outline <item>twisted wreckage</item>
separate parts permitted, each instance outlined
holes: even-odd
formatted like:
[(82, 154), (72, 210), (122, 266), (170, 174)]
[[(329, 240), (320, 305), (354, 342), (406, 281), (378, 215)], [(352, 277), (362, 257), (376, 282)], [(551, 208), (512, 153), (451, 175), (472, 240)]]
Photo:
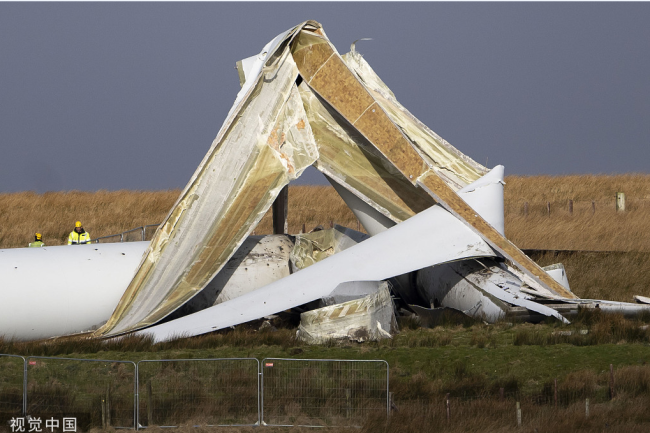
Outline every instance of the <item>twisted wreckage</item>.
[[(156, 341), (206, 333), (296, 308), (303, 308), (299, 333), (307, 341), (319, 342), (326, 338), (373, 339), (387, 337), (395, 330), (394, 296), (427, 321), (448, 310), (493, 322), (508, 313), (529, 321), (551, 316), (565, 322), (582, 307), (634, 314), (650, 306), (579, 299), (571, 292), (562, 265), (542, 269), (504, 236), (502, 165), (489, 170), (458, 151), (408, 112), (355, 49), (341, 57), (316, 21), (307, 21), (275, 37), (259, 54), (236, 63), (242, 87), (213, 144), (150, 243), (104, 244), (75, 248), (61, 246), (32, 249), (0, 250), (0, 301), (6, 310), (0, 318), (0, 334), (26, 340), (91, 331), (95, 337), (112, 337), (134, 332), (151, 333)], [(311, 165), (324, 174), (361, 223), (368, 235), (342, 227), (291, 236), (281, 229), (271, 236), (250, 236), (269, 208), (286, 212), (286, 185)], [(76, 278), (71, 280), (59, 270), (68, 268), (75, 262)], [(33, 274), (49, 275), (35, 284)]]

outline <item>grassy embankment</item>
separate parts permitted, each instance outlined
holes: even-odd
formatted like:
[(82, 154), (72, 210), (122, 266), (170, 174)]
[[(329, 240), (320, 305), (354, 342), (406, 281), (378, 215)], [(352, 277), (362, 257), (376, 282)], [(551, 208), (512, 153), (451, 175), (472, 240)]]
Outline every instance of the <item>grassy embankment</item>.
[[(514, 398), (522, 400), (525, 427), (517, 431), (646, 431), (650, 417), (645, 409), (650, 401), (649, 335), (640, 322), (626, 321), (618, 317), (584, 317), (568, 327), (556, 324), (448, 326), (432, 330), (409, 329), (409, 323), (403, 323), (403, 332), (391, 341), (359, 345), (350, 344), (307, 347), (293, 340), (293, 331), (281, 329), (274, 333), (238, 330), (153, 346), (147, 340), (132, 339), (119, 343), (64, 341), (51, 344), (19, 343), (0, 340), (0, 353), (9, 353), (117, 359), (228, 357), (273, 357), (386, 359), (391, 364), (391, 385), (399, 409), (387, 424), (384, 419), (369, 419), (363, 431), (515, 431)], [(564, 262), (574, 292), (582, 297), (630, 301), (633, 294), (650, 296), (649, 229), (650, 175), (622, 176), (507, 177), (505, 211), (507, 236), (521, 248), (538, 249), (620, 251), (608, 254), (550, 254), (535, 258), (541, 265)], [(44, 234), (46, 245), (62, 244), (75, 220), (80, 218), (92, 236), (103, 236), (163, 220), (177, 197), (178, 191), (148, 192), (119, 191), (90, 193), (79, 192), (38, 194), (26, 193), (0, 195), (0, 248), (25, 246), (36, 229)], [(332, 221), (355, 228), (356, 220), (330, 187), (292, 187), (290, 191), (289, 220), (290, 232), (299, 232), (303, 223), (309, 228)], [(626, 193), (628, 211), (619, 215), (614, 210), (614, 195), (618, 190)], [(615, 366), (617, 396), (611, 402), (608, 395), (609, 363)], [(452, 422), (447, 425), (442, 400), (446, 392), (452, 395)], [(552, 394), (552, 380), (558, 378), (559, 408), (547, 404)], [(265, 216), (256, 233), (267, 233), (271, 231), (270, 215)], [(584, 398), (592, 398), (591, 417), (584, 419)], [(568, 200), (574, 200), (574, 214), (568, 213)], [(499, 388), (505, 388), (506, 401), (499, 400)], [(551, 202), (551, 216), (547, 213), (547, 202)], [(528, 201), (528, 216), (523, 212)]]
[[(292, 329), (265, 330), (241, 329), (224, 331), (205, 336), (153, 345), (145, 338), (129, 338), (116, 342), (61, 340), (47, 344), (0, 341), (0, 353), (16, 353), (39, 356), (64, 356), (93, 359), (138, 360), (142, 359), (189, 358), (275, 357), (341, 359), (386, 359), (390, 365), (390, 384), (398, 408), (384, 431), (480, 431), (480, 425), (491, 425), (498, 431), (514, 431), (514, 401), (522, 402), (525, 431), (559, 431), (559, 425), (571, 431), (591, 431), (607, 423), (617, 431), (628, 431), (639, 423), (650, 424), (650, 414), (640, 408), (650, 403), (650, 375), (650, 333), (643, 320), (629, 321), (617, 316), (584, 315), (569, 326), (550, 323), (539, 325), (501, 323), (494, 325), (447, 325), (434, 329), (413, 329), (413, 323), (402, 321), (402, 332), (393, 339), (360, 345), (351, 343), (307, 346), (295, 340)], [(38, 391), (44, 394), (65, 394), (61, 387), (62, 378), (53, 376)], [(191, 412), (191, 402), (176, 401), (169, 395), (168, 411)], [(366, 421), (365, 431), (374, 431), (385, 426), (385, 420), (376, 417)], [(609, 400), (609, 364), (615, 368), (615, 399)], [(447, 427), (444, 401), (447, 392), (451, 398), (452, 423)], [(591, 401), (590, 418), (585, 420), (584, 407), (586, 397)], [(558, 409), (554, 407), (554, 379), (558, 379)], [(58, 374), (74, 374), (61, 369)], [(505, 399), (499, 396), (503, 387)]]

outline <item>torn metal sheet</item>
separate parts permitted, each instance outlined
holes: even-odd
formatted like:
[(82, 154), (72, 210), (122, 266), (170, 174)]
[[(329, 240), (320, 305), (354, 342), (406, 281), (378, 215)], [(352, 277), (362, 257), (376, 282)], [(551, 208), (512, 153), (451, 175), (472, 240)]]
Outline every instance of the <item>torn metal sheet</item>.
[(396, 223), (403, 221), (419, 212), (432, 206), (435, 202), (432, 198), (403, 177), (395, 167), (373, 151), (373, 146), (344, 119), (330, 107), (326, 107), (304, 82), (299, 87), (305, 108), (319, 151), (319, 157), (314, 166), (328, 177), (334, 180), (377, 211)]
[(285, 41), (301, 27), (297, 27), (272, 44), (277, 50), (264, 54), (264, 65), (254, 79), (247, 80), (239, 95), (236, 103), (209, 151), (164, 222), (157, 231), (135, 277), (124, 294), (108, 323), (98, 331), (97, 335), (115, 335), (135, 330), (157, 322), (181, 306), (202, 289), (226, 263), (264, 215), (281, 189), (317, 159), (318, 153), (295, 83), (298, 72)]
[(382, 106), (349, 68), (326, 38), (314, 32), (302, 30), (292, 44), (293, 56), (306, 85), (371, 143), (377, 155), (382, 156), (413, 184), (422, 188), (443, 206), (485, 239), (488, 243), (523, 272), (528, 274), (538, 285), (559, 295), (569, 298), (576, 298), (573, 294), (565, 289), (548, 275), (540, 267), (480, 216), (455, 192), (458, 188), (450, 177), (444, 174), (439, 163), (429, 158), (423, 156), (424, 152), (410, 140), (404, 129), (390, 117)]
[(579, 309), (595, 310), (610, 314), (621, 314), (628, 318), (632, 318), (637, 317), (641, 314), (650, 314), (650, 305), (648, 305), (604, 300), (582, 299), (562, 299), (559, 307), (550, 303), (548, 306), (554, 308), (562, 312), (568, 306)]
[(545, 271), (555, 280), (565, 288), (570, 291), (569, 283), (566, 271), (562, 263), (555, 264), (543, 267), (541, 268)]
[(320, 300), (322, 306), (328, 306), (338, 304), (365, 297), (375, 293), (385, 284), (389, 284), (387, 282), (375, 281), (353, 281), (339, 284), (331, 293)]
[[(448, 184), (434, 186), (428, 179), (433, 175), (437, 180), (442, 165), (431, 157), (436, 149), (438, 160), (442, 148), (447, 158), (444, 169), (457, 174), (443, 177), (457, 188), (477, 179), (486, 170), (427, 132), (418, 144), (407, 138), (404, 131), (418, 122), (407, 113), (398, 110), (390, 117), (334, 50), (317, 23), (305, 23), (272, 40), (257, 58), (240, 64), (244, 82), (236, 103), (209, 154), (201, 165), (168, 219), (154, 237), (151, 250), (108, 324), (98, 333), (114, 335), (143, 327), (162, 319), (197, 293), (218, 272), (258, 221), (293, 172), (294, 176), (317, 159), (329, 164), (331, 175), (394, 221), (402, 221), (432, 204), (421, 191), (421, 187), (440, 202), (440, 190), (444, 193), (443, 204), (448, 208), (457, 201), (473, 212)], [(485, 224), (476, 228), (476, 221), (466, 222), (482, 236), (494, 229), (481, 218), (474, 217)], [(350, 160), (364, 163), (366, 177), (345, 168)], [(297, 90), (293, 85), (300, 73), (300, 103), (296, 100)], [(385, 106), (397, 107), (393, 101), (386, 101)], [(336, 149), (340, 151), (328, 157), (326, 153)], [(458, 218), (459, 206), (451, 206)], [(494, 248), (494, 236), (486, 236)], [(232, 168), (245, 174), (238, 178)], [(175, 248), (165, 248), (172, 241)], [(251, 78), (258, 71), (256, 81)]]
[(511, 306), (518, 306), (543, 315), (555, 317), (564, 322), (567, 320), (553, 309), (538, 303), (534, 301), (534, 297), (521, 291), (522, 282), (513, 274), (509, 272), (493, 260), (485, 259), (481, 260), (469, 260), (432, 267), (422, 270), (417, 273), (418, 282), (417, 286), (423, 298), (428, 300), (429, 304), (434, 307), (448, 307), (461, 311), (469, 316), (484, 320), (492, 323), (506, 316)]
[(193, 313), (253, 291), (270, 283), (281, 279), (291, 274), (291, 256), (294, 246), (292, 237), (287, 235), (268, 235), (264, 236), (249, 236), (222, 269), (206, 287), (188, 302), (167, 317), (167, 321)]
[[(635, 314), (648, 310), (641, 305), (577, 299), (570, 291), (564, 268), (542, 269), (504, 236), (503, 201), (503, 166), (488, 170), (436, 135), (404, 108), (356, 50), (340, 57), (317, 22), (309, 21), (279, 34), (256, 55), (240, 61), (237, 66), (242, 87), (213, 144), (146, 250), (133, 277), (106, 324), (94, 335), (113, 336), (145, 328), (167, 318), (169, 322), (150, 328), (158, 341), (180, 334), (195, 335), (230, 326), (330, 296), (334, 302), (374, 290), (363, 282), (391, 279), (395, 291), (408, 303), (418, 299), (426, 306), (445, 305), (491, 321), (510, 311), (528, 317), (571, 315), (580, 307)], [(256, 244), (248, 237), (283, 188), (311, 164), (324, 173), (373, 238), (364, 240), (357, 232), (339, 229), (313, 234), (282, 238), (264, 237)], [(92, 302), (82, 321), (67, 328), (51, 327), (53, 333), (74, 332), (101, 324), (106, 319), (104, 309), (116, 305), (106, 300), (100, 312)], [(108, 280), (119, 283), (134, 273), (119, 266)], [(7, 290), (0, 301), (11, 306), (26, 299)], [(46, 315), (37, 321), (40, 330), (60, 316)], [(68, 289), (61, 289), (56, 306), (67, 301)], [(490, 257), (480, 262), (450, 263), (476, 257)], [(0, 282), (15, 275), (11, 269), (0, 275)], [(281, 252), (271, 252), (276, 242), (285, 246)], [(69, 303), (83, 310), (76, 302), (86, 298), (78, 296)], [(205, 308), (197, 313), (171, 320), (180, 315)], [(35, 255), (54, 248), (32, 249)], [(44, 296), (38, 308), (42, 309), (50, 297)], [(21, 322), (28, 336), (30, 323)]]
[(295, 241), (290, 257), (290, 261), (295, 271), (303, 269), (332, 255), (338, 253), (367, 239), (369, 236), (365, 234), (336, 224), (333, 229), (320, 230), (304, 234), (295, 235)]
[(163, 341), (180, 335), (189, 336), (198, 335), (249, 321), (297, 306), (327, 296), (341, 283), (353, 281), (378, 281), (440, 263), (474, 257), (492, 257), (495, 253), (479, 237), (441, 207), (436, 205), (393, 227), (337, 254), (331, 256), (283, 279), (270, 284), (255, 291), (191, 315), (146, 329), (142, 332), (153, 334), (155, 341)]
[(383, 282), (376, 292), (362, 298), (321, 308), (300, 314), (301, 321), (297, 333), (297, 338), (310, 344), (322, 344), (332, 340), (340, 340), (345, 339), (359, 342), (370, 341), (376, 341), (387, 338), (391, 338), (397, 327), (393, 304), (387, 282)]

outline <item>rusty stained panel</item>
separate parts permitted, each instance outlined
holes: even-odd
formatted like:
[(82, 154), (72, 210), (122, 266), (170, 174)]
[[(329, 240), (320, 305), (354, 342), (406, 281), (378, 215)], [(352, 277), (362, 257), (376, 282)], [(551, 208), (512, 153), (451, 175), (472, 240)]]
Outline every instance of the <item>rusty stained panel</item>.
[[(380, 152), (390, 160), (396, 159), (399, 163), (394, 165), (413, 183), (424, 172), (425, 165), (419, 155), (379, 106), (353, 73), (348, 68), (340, 57), (329, 44), (318, 43), (319, 51), (329, 47), (331, 55), (310, 56), (300, 52), (309, 49), (308, 41), (304, 40), (304, 32), (300, 32), (293, 44), (304, 44), (305, 46), (294, 50), (294, 57), (301, 74), (305, 79), (305, 72), (312, 77), (306, 80), (310, 87), (340, 113), (349, 123), (353, 125), (367, 138), (372, 141), (371, 136), (379, 142), (372, 142)], [(327, 57), (324, 64), (319, 65), (311, 62), (319, 61)]]
[(298, 72), (286, 45), (284, 56), (264, 71), (264, 81), (260, 80), (240, 112), (235, 112), (224, 125), (217, 139), (167, 220), (155, 235), (147, 255), (108, 323), (98, 331), (97, 335), (114, 335), (139, 329), (156, 322), (175, 310), (205, 286), (224, 265), (266, 212), (283, 186), (298, 175), (319, 156), (295, 83)]
[[(525, 272), (536, 277), (539, 282), (551, 288), (556, 292), (570, 298), (575, 296), (559, 285), (515, 246), (475, 213), (436, 172), (427, 171), (423, 160), (397, 127), (328, 43), (333, 55), (322, 54), (317, 57), (304, 55), (299, 57), (296, 63), (301, 73), (305, 70), (310, 72), (309, 86), (332, 106), (353, 125), (399, 170), (415, 184), (422, 175), (420, 184), (426, 187), (429, 193), (438, 201), (475, 229)], [(304, 41), (302, 32), (295, 40), (305, 46), (293, 51), (298, 52), (307, 50), (310, 41)], [(328, 59), (319, 67), (310, 61), (326, 58)], [(325, 50), (319, 43), (319, 52)]]
[(483, 238), (489, 245), (497, 250), (513, 263), (518, 269), (532, 277), (546, 289), (550, 289), (561, 296), (572, 299), (577, 298), (574, 294), (567, 290), (550, 276), (511, 242), (503, 236), (479, 215), (435, 173), (429, 172), (417, 181), (427, 189), (440, 204), (465, 223)]
[(377, 293), (354, 300), (309, 311), (301, 314), (301, 322), (297, 334), (298, 338), (310, 344), (321, 344), (334, 339), (348, 339), (361, 342), (370, 340), (375, 341), (384, 338), (391, 338), (391, 334), (397, 331), (397, 325), (390, 293), (387, 283), (383, 281)]
[(334, 53), (327, 40), (308, 32), (303, 31), (300, 38), (296, 39), (292, 47), (292, 54), (297, 65), (303, 65), (301, 69), (301, 75), (305, 81), (309, 82), (322, 66)]
[[(328, 110), (303, 82), (299, 87), (304, 105), (316, 142), (319, 147), (319, 159), (315, 164), (316, 168), (336, 180), (377, 210), (395, 222), (401, 222), (435, 204), (434, 200), (425, 192), (411, 183), (390, 163), (376, 152), (368, 152), (372, 145), (359, 134), (343, 126), (344, 120), (333, 110)], [(333, 115), (339, 116), (339, 120), (333, 119)]]
[[(158, 322), (194, 296), (197, 292), (211, 281), (216, 268), (220, 269), (231, 257), (239, 240), (245, 238), (248, 234), (250, 227), (260, 219), (259, 215), (263, 216), (268, 208), (268, 203), (273, 201), (276, 189), (287, 183), (287, 179), (282, 165), (272, 151), (267, 147), (263, 147), (255, 163), (256, 167), (252, 168), (235, 198), (226, 211), (215, 220), (215, 224), (205, 230), (208, 234), (206, 243), (200, 247), (200, 252), (186, 271), (174, 284), (175, 288), (165, 299), (140, 322), (140, 326), (144, 326)], [(146, 274), (148, 275), (152, 266), (148, 266)], [(145, 275), (143, 282), (147, 280)]]
[(364, 113), (357, 121), (355, 125), (382, 153), (414, 183), (417, 178), (421, 174), (428, 168), (422, 159), (409, 142), (404, 137), (400, 130), (395, 126), (378, 104), (376, 104)]

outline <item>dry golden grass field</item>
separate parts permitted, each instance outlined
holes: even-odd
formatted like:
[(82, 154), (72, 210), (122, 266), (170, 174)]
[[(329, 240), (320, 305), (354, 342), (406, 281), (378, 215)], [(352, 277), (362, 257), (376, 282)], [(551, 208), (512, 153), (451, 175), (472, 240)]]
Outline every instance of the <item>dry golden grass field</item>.
[[(507, 177), (505, 189), (505, 224), (507, 237), (522, 249), (604, 251), (609, 253), (567, 253), (537, 254), (532, 257), (543, 265), (560, 262), (565, 264), (573, 290), (581, 297), (631, 301), (634, 294), (650, 295), (650, 175), (630, 174), (613, 176), (598, 175)], [(39, 194), (31, 192), (0, 194), (0, 248), (24, 247), (33, 240), (33, 232), (41, 232), (47, 246), (64, 244), (76, 220), (80, 220), (93, 238), (119, 233), (139, 226), (160, 223), (165, 217), (179, 195), (180, 190), (160, 191), (121, 191), (88, 192), (74, 191)], [(318, 225), (328, 226), (332, 222), (357, 229), (357, 220), (330, 186), (291, 186), (289, 196), (289, 233), (299, 233), (304, 223), (308, 231)], [(255, 230), (256, 235), (272, 232), (270, 211)], [(615, 212), (615, 196), (618, 191), (626, 193), (626, 212)], [(569, 200), (573, 200), (573, 212), (569, 213)]]

